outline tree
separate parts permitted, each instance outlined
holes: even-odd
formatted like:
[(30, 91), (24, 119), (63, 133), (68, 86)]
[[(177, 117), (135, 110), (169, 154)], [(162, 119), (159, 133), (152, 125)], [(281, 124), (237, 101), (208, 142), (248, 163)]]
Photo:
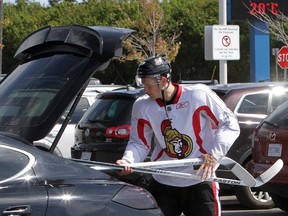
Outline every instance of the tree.
[(166, 57), (169, 61), (174, 61), (177, 55), (180, 48), (181, 42), (177, 40), (181, 34), (181, 32), (178, 27), (178, 26), (169, 32), (165, 31), (169, 23), (165, 22), (164, 17), (164, 12), (158, 0), (140, 0), (138, 6), (134, 10), (135, 13), (127, 12), (128, 11), (126, 7), (132, 7), (128, 4), (123, 4), (121, 9), (124, 19), (118, 22), (118, 25), (123, 26), (136, 30), (125, 43), (125, 46), (127, 50), (126, 54), (124, 57), (125, 60), (136, 60), (137, 62), (141, 62), (145, 59), (150, 56), (161, 55)]
[[(282, 42), (283, 44), (288, 45), (288, 37), (287, 33), (288, 27), (286, 23), (288, 22), (288, 17), (285, 15), (279, 10), (278, 11), (277, 9), (278, 13), (276, 13), (270, 9), (268, 7), (266, 11), (270, 13), (261, 13), (261, 10), (256, 13), (250, 14), (259, 20), (267, 24), (268, 28), (268, 31), (261, 29), (257, 29), (259, 30), (266, 33), (270, 33), (275, 39)], [(247, 10), (249, 10), (249, 8), (246, 4)], [(250, 23), (252, 26), (254, 25)]]
[[(253, 16), (258, 20), (265, 23), (269, 27), (268, 31), (263, 29), (259, 29), (256, 27), (251, 23), (249, 24), (252, 26), (256, 29), (265, 33), (270, 33), (272, 37), (273, 37), (277, 40), (280, 41), (286, 45), (288, 45), (288, 36), (286, 33), (288, 29), (288, 25), (284, 24), (288, 22), (288, 17), (285, 15), (279, 10), (274, 8), (272, 12), (272, 8), (273, 7), (269, 8), (270, 7), (266, 8), (266, 11), (264, 11), (260, 8), (256, 8), (258, 9), (253, 11), (255, 12), (249, 14)], [(250, 9), (249, 6), (242, 2), (247, 9), (247, 13)]]
[[(215, 70), (216, 61), (206, 61), (204, 58), (204, 26), (218, 23), (218, 2), (214, 0), (150, 0), (83, 0), (82, 3), (76, 3), (60, 0), (55, 5), (48, 7), (36, 2), (31, 2), (28, 0), (17, 0), (16, 4), (4, 3), (4, 15), (6, 24), (3, 33), (3, 44), (5, 44), (3, 51), (3, 71), (8, 72), (13, 65), (12, 60), (16, 50), (22, 40), (29, 34), (34, 31), (47, 25), (54, 26), (78, 24), (78, 25), (93, 26), (98, 25), (130, 28), (136, 30), (131, 36), (129, 43), (127, 43), (128, 49), (125, 49), (125, 54), (135, 61), (112, 61), (113, 64), (106, 70), (105, 74), (98, 73), (104, 83), (112, 83), (123, 84), (123, 80), (130, 84), (133, 81), (138, 62), (150, 55), (158, 54), (165, 55), (168, 60), (170, 60), (173, 68), (173, 81), (177, 81), (180, 79), (211, 79)], [(229, 68), (229, 80), (237, 82), (246, 81), (249, 79), (249, 35), (246, 31), (241, 37), (241, 60), (228, 62)], [(246, 22), (243, 29), (240, 25), (241, 32), (248, 30)], [(217, 79), (216, 72), (214, 79)], [(243, 75), (244, 71), (248, 75)]]

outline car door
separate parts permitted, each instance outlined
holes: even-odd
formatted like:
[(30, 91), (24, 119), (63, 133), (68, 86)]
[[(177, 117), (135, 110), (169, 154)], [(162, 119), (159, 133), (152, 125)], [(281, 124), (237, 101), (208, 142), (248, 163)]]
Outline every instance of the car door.
[(32, 169), (33, 164), (35, 163), (35, 159), (32, 155), (25, 151), (20, 150), (20, 149), (0, 144), (0, 211), (0, 215), (3, 216), (13, 215), (22, 216), (36, 215), (40, 216), (44, 216), (46, 211), (47, 205), (47, 193), (45, 187), (37, 184), (37, 180)]

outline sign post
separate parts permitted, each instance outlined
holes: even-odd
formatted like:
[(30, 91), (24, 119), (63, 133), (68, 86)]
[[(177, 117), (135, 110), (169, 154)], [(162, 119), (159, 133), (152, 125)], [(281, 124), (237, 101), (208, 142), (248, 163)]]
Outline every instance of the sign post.
[[(219, 25), (227, 25), (227, 0), (219, 0)], [(227, 84), (228, 80), (227, 62), (226, 58), (225, 60), (220, 60), (219, 63), (219, 75), (220, 83), (223, 84)]]

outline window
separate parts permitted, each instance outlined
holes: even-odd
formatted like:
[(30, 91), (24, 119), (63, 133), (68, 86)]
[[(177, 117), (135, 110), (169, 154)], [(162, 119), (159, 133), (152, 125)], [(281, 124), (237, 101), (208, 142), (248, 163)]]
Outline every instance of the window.
[[(9, 75), (1, 85), (0, 98), (0, 125), (3, 126), (30, 126), (28, 127), (36, 126), (44, 121), (51, 113), (51, 111), (54, 106), (66, 93), (66, 89), (75, 82), (76, 77), (85, 70), (89, 59), (70, 54), (58, 54), (51, 57), (49, 56), (39, 59), (29, 61), (20, 65), (13, 71), (13, 75)], [(71, 64), (76, 66), (72, 67), (71, 68)]]
[(9, 148), (7, 148), (0, 146), (0, 168), (1, 166), (0, 173), (0, 181), (2, 181), (11, 177), (15, 175), (21, 171), (27, 166), (29, 162), (29, 158), (24, 154), (22, 153)]
[(267, 124), (267, 122), (273, 123), (272, 124), (272, 126), (275, 127), (275, 126), (281, 128), (288, 128), (288, 101), (286, 101), (286, 102), (278, 106), (276, 110), (274, 111), (269, 115), (268, 116), (266, 120), (266, 127), (271, 127), (271, 124)]
[[(69, 124), (77, 124), (80, 120), (81, 118), (88, 109), (90, 106), (87, 98), (83, 97), (81, 97), (71, 117)], [(71, 108), (72, 103), (65, 111), (63, 115), (59, 118), (57, 122), (58, 124), (62, 124), (63, 123)]]
[(268, 95), (268, 93), (259, 93), (261, 94), (256, 94), (246, 95), (241, 102), (241, 103), (237, 111), (238, 113), (253, 114), (267, 114)]
[(284, 102), (288, 100), (288, 91), (286, 90), (287, 91), (283, 90), (285, 91), (282, 90), (281, 92), (275, 91), (273, 91), (272, 104), (272, 108), (271, 112), (272, 111), (277, 107)]
[(90, 106), (88, 101), (87, 98), (81, 97), (81, 98), (78, 104), (75, 109), (73, 115), (72, 113), (71, 122), (69, 123), (75, 124), (77, 123), (88, 109)]
[(91, 122), (97, 122), (102, 121), (109, 122), (126, 123), (130, 122), (131, 114), (132, 107), (135, 100), (130, 98), (122, 99), (124, 98), (112, 98), (110, 99), (100, 99), (96, 100), (96, 101), (89, 110), (87, 114), (87, 119)]

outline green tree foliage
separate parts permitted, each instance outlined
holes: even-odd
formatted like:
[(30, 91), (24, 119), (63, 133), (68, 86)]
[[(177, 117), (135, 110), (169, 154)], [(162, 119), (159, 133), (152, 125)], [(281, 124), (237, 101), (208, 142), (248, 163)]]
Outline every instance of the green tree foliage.
[(211, 79), (212, 77), (214, 64), (215, 62), (209, 62), (205, 61), (204, 56), (204, 27), (207, 25), (212, 25), (218, 23), (218, 1), (212, 0), (205, 0), (207, 1), (199, 0), (188, 1), (184, 0), (173, 0), (169, 1), (165, 1), (163, 7), (165, 11), (166, 16), (167, 22), (172, 22), (172, 29), (176, 21), (182, 23), (181, 30), (182, 33), (179, 39), (182, 43), (180, 51), (175, 62), (173, 65), (173, 79), (176, 80), (183, 79), (187, 80), (198, 79)]
[(174, 61), (178, 53), (181, 43), (177, 40), (181, 33), (178, 26), (177, 26), (169, 31), (166, 30), (169, 28), (169, 22), (164, 22), (165, 15), (163, 10), (160, 4), (157, 0), (140, 0), (134, 2), (133, 15), (131, 12), (127, 13), (130, 10), (125, 7), (129, 6), (130, 9), (131, 3), (124, 5), (122, 5), (121, 9), (124, 19), (119, 20), (118, 25), (123, 26), (136, 30), (126, 42), (126, 47), (128, 51), (124, 59), (127, 60), (135, 60), (139, 63), (145, 59), (150, 56), (161, 55), (166, 57), (170, 61)]
[(45, 8), (38, 3), (31, 4), (25, 0), (18, 0), (16, 4), (4, 4), (4, 14), (5, 26), (3, 30), (3, 43), (5, 46), (3, 50), (3, 72), (6, 73), (9, 71), (13, 64), (12, 60), (16, 50), (22, 40), (33, 31), (34, 31), (45, 26), (47, 22), (45, 19), (45, 15), (47, 11), (47, 8)]
[[(132, 52), (130, 47), (128, 54), (135, 59), (140, 59), (155, 53), (164, 54), (172, 61), (173, 73), (173, 80), (209, 79), (213, 78), (218, 79), (218, 61), (206, 61), (204, 58), (204, 26), (218, 23), (218, 0), (164, 0), (160, 1), (152, 0), (85, 0), (81, 3), (78, 3), (73, 0), (49, 0), (50, 6), (26, 0), (19, 0), (14, 4), (4, 3), (4, 16), (5, 26), (3, 30), (3, 72), (8, 72), (13, 64), (12, 58), (21, 41), (30, 33), (38, 29), (48, 25), (54, 26), (76, 24), (90, 26), (100, 25), (131, 28), (136, 30), (135, 36), (137, 43), (142, 45), (141, 49), (145, 52), (139, 53), (136, 49)], [(241, 61), (228, 61), (228, 82), (234, 82), (249, 81), (249, 33), (244, 31), (248, 30), (248, 25), (244, 23), (240, 23), (241, 39)], [(132, 83), (138, 65), (137, 61), (132, 61), (120, 62), (114, 61), (104, 74), (97, 74), (103, 83), (119, 83), (123, 84), (124, 80), (128, 83)], [(148, 2), (155, 5), (144, 4)]]

